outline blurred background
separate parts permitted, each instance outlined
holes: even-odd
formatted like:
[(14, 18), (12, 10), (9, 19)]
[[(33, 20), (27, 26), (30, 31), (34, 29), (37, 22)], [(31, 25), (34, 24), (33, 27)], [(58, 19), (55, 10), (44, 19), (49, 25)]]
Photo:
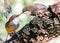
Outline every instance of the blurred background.
[[(8, 20), (11, 15), (16, 14), (20, 14), (21, 13), (23, 8), (26, 6), (30, 5), (31, 4), (37, 3), (41, 3), (47, 6), (48, 8), (48, 5), (53, 5), (55, 3), (60, 2), (60, 0), (0, 0), (0, 43), (4, 43), (2, 42), (5, 41), (7, 36), (7, 33), (5, 29), (5, 24)], [(18, 30), (17, 31), (22, 28), (25, 24), (29, 23), (29, 21), (31, 21), (33, 17), (28, 15), (22, 15), (19, 17), (19, 21), (20, 25)], [(51, 43), (60, 43), (59, 40), (60, 42), (60, 37), (57, 38), (50, 42)]]

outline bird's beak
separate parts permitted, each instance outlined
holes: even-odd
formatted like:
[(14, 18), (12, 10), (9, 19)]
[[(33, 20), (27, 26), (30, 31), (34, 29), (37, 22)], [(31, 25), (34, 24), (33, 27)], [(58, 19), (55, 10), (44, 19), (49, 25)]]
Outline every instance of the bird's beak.
[(19, 15), (19, 16), (23, 14), (30, 15), (31, 15), (31, 11), (24, 11), (26, 12), (21, 12)]
[(25, 11), (24, 14), (29, 15), (32, 13), (29, 11)]
[(19, 15), (18, 13), (17, 17), (21, 16)]

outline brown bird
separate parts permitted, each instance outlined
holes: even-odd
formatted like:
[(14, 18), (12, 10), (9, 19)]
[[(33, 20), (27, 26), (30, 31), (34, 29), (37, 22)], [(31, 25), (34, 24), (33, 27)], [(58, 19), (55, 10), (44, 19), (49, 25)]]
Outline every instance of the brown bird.
[(22, 13), (29, 14), (33, 16), (35, 16), (39, 14), (44, 13), (47, 9), (47, 7), (45, 5), (41, 4), (32, 4), (34, 5), (30, 5), (26, 7), (25, 6), (22, 10)]
[(18, 29), (19, 25), (18, 18), (19, 15), (13, 14), (15, 15), (12, 15), (8, 21), (7, 21), (5, 25), (7, 33), (9, 34), (7, 35), (13, 36), (14, 32)]

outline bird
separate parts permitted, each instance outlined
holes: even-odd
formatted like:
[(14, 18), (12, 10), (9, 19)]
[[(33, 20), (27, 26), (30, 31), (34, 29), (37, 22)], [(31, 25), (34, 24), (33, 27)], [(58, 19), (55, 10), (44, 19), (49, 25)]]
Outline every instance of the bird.
[(40, 3), (35, 3), (37, 4), (34, 4), (27, 6), (22, 9), (22, 13), (28, 14), (32, 16), (35, 16), (45, 12), (46, 10), (47, 12), (47, 7), (44, 5)]
[(13, 14), (5, 24), (5, 27), (7, 32), (9, 36), (13, 36), (13, 35), (18, 28), (19, 26), (18, 17), (20, 16), (18, 14), (14, 14), (14, 16)]

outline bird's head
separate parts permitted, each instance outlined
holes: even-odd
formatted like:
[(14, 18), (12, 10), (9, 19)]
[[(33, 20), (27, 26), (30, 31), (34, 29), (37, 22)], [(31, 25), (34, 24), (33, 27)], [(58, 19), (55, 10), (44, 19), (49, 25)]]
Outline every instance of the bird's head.
[(11, 16), (9, 20), (10, 21), (14, 20), (16, 17), (18, 20), (19, 14), (15, 14)]
[(36, 8), (33, 10), (32, 14), (40, 15), (41, 14), (47, 11), (47, 7), (45, 5), (41, 4), (36, 4)]
[(11, 20), (12, 20), (18, 17), (20, 15), (17, 14), (15, 14), (11, 16), (10, 19)]

